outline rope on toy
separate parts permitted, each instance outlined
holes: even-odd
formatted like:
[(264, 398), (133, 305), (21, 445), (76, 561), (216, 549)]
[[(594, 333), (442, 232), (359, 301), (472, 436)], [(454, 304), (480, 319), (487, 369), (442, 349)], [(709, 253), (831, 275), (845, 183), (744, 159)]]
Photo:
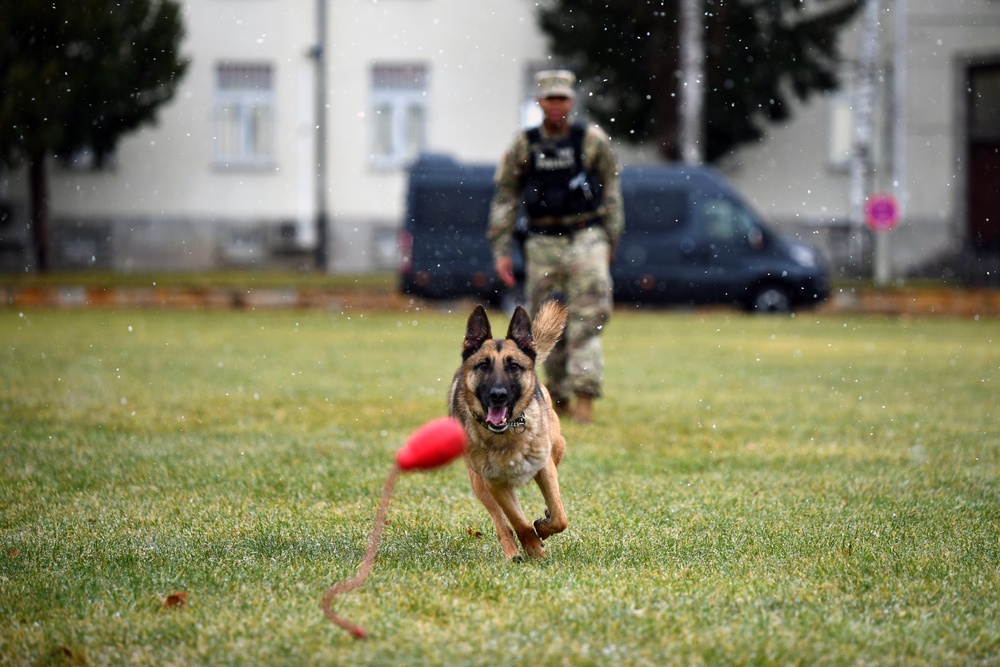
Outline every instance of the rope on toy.
[(392, 468), (386, 481), (362, 563), (356, 575), (350, 579), (331, 585), (322, 597), (322, 608), (325, 615), (331, 622), (349, 632), (357, 639), (365, 639), (368, 635), (365, 629), (336, 614), (332, 608), (333, 599), (337, 596), (360, 587), (371, 573), (384, 526), (393, 488), (400, 472), (433, 469), (449, 463), (463, 453), (467, 437), (461, 425), (452, 418), (445, 417), (426, 423), (411, 435), (405, 446), (396, 453), (396, 465)]

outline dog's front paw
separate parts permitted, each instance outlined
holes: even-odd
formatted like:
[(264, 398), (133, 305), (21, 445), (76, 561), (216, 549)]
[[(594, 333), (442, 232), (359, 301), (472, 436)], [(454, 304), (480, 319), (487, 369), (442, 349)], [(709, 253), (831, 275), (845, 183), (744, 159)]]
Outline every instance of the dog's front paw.
[(551, 516), (550, 511), (546, 507), (545, 514), (545, 518), (536, 520), (533, 525), (536, 533), (541, 540), (543, 540), (550, 536), (561, 532), (565, 530), (568, 525), (564, 517), (561, 521), (554, 521)]
[(525, 553), (528, 558), (534, 560), (543, 559), (547, 556), (540, 540), (538, 540), (536, 544), (525, 544)]
[(549, 509), (545, 507), (544, 518), (537, 519), (533, 523), (534, 528), (536, 533), (540, 539), (544, 540), (553, 533), (547, 530), (546, 531), (546, 526), (550, 521), (551, 517)]
[(522, 531), (518, 531), (518, 537), (525, 555), (531, 559), (545, 558), (545, 553), (544, 548), (541, 541), (537, 535), (533, 527), (527, 527)]

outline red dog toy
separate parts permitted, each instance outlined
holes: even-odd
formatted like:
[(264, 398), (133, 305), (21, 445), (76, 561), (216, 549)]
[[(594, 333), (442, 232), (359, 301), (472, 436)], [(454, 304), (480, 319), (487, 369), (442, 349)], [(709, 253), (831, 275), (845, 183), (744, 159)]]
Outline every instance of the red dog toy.
[(359, 640), (368, 636), (363, 628), (344, 619), (334, 613), (331, 607), (333, 598), (337, 595), (360, 587), (370, 574), (384, 524), (392, 489), (400, 471), (427, 470), (439, 467), (451, 462), (463, 453), (467, 439), (465, 431), (457, 421), (449, 417), (444, 417), (426, 423), (415, 431), (396, 455), (396, 462), (387, 479), (368, 544), (366, 554), (357, 575), (351, 579), (332, 585), (323, 596), (322, 605), (325, 614), (330, 621), (351, 633)]

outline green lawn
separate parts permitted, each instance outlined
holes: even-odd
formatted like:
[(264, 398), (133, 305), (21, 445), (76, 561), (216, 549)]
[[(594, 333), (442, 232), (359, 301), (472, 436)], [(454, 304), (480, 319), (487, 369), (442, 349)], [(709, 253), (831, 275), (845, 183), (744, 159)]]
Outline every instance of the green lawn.
[[(400, 313), (4, 311), (0, 320), (0, 664), (147, 665), (332, 665), (999, 664), (1000, 644), (1000, 320), (872, 318), (804, 313), (795, 318), (751, 318), (732, 312), (621, 312), (606, 331), (607, 389), (592, 426), (564, 425), (569, 447), (560, 478), (571, 527), (548, 542), (545, 562), (504, 563), (487, 515), (471, 493), (462, 465), (400, 478), (373, 573), (363, 588), (337, 599), (336, 610), (369, 630), (370, 640), (359, 642), (324, 619), (319, 600), (329, 584), (355, 575), (394, 453), (417, 426), (442, 414), (468, 313), (439, 310)], [(542, 500), (533, 486), (521, 494), (527, 510), (537, 516)], [(185, 591), (188, 605), (166, 609), (163, 599)]]

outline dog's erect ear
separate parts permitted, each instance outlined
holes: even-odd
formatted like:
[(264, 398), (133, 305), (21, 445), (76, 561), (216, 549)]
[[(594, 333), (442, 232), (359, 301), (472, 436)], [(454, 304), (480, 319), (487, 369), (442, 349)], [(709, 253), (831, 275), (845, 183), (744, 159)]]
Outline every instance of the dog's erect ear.
[(520, 350), (534, 359), (535, 357), (535, 349), (532, 331), (532, 325), (530, 317), (525, 309), (521, 306), (517, 306), (511, 320), (507, 334), (507, 338), (513, 340)]
[(476, 352), (482, 346), (484, 342), (492, 338), (491, 327), (485, 309), (479, 304), (470, 315), (467, 324), (466, 334), (463, 343), (462, 357), (464, 359)]

